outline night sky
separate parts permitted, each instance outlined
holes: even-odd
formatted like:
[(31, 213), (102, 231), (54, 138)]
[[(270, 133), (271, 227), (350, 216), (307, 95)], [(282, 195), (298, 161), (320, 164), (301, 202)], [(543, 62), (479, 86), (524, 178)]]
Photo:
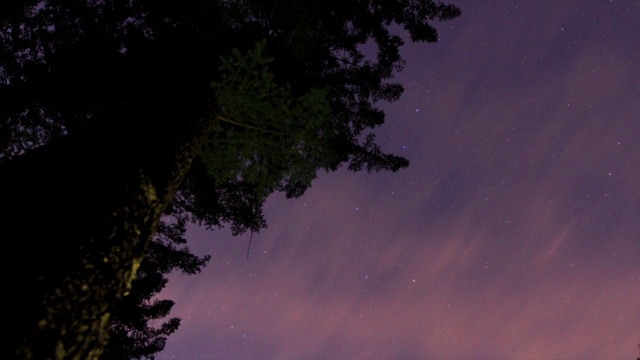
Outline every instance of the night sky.
[(375, 131), (384, 150), (408, 157), (411, 167), (396, 173), (323, 172), (306, 195), (291, 201), (276, 193), (266, 204), (268, 228), (253, 236), (249, 260), (246, 256), (249, 234), (233, 237), (225, 230), (212, 232), (194, 228), (189, 233), (192, 251), (212, 255), (211, 263), (197, 276), (173, 275), (162, 297), (177, 301), (171, 315), (182, 318), (181, 328), (170, 337), (160, 359), (595, 359), (636, 359), (640, 340), (640, 101), (640, 1), (496, 1), (454, 0), (464, 14), (455, 20), (435, 24), (441, 35), (437, 44), (407, 44), (403, 51), (407, 66), (395, 79), (406, 86), (401, 100), (384, 106), (388, 121)]

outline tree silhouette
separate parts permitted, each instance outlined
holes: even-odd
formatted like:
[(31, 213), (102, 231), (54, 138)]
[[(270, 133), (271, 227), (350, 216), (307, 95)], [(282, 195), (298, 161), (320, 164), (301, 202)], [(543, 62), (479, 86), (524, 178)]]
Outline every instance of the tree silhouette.
[[(149, 241), (161, 226), (160, 217), (174, 206), (178, 212), (210, 227), (229, 225), (236, 234), (265, 227), (261, 206), (270, 193), (281, 190), (289, 197), (301, 196), (321, 170), (332, 171), (345, 164), (353, 171), (397, 170), (408, 165), (407, 159), (382, 152), (372, 133), (364, 132), (384, 123), (384, 113), (375, 106), (379, 100), (394, 101), (402, 94), (402, 86), (387, 82), (403, 67), (399, 51), (404, 41), (388, 29), (394, 23), (407, 29), (413, 41), (437, 41), (437, 32), (430, 22), (451, 19), (459, 15), (457, 7), (432, 1), (406, 0), (287, 0), (134, 1), (24, 0), (0, 5), (0, 152), (0, 184), (4, 238), (16, 246), (2, 258), (5, 287), (15, 290), (5, 306), (11, 309), (0, 343), (2, 355), (24, 358), (94, 358), (104, 353), (113, 316), (114, 337), (134, 338), (137, 330), (145, 340), (133, 345), (141, 353), (153, 354), (178, 324), (172, 319), (155, 331), (147, 327), (148, 319), (165, 317), (172, 302), (149, 303), (150, 296), (164, 285), (162, 269), (189, 267), (197, 272), (204, 262), (165, 243)], [(363, 55), (363, 45), (375, 47), (373, 58)], [(118, 312), (118, 305), (136, 310)], [(16, 261), (23, 265), (19, 272), (14, 271)]]
[(153, 325), (167, 316), (175, 302), (166, 299), (160, 300), (155, 298), (165, 286), (168, 280), (165, 276), (171, 272), (177, 270), (190, 275), (198, 273), (206, 264), (210, 260), (210, 256), (199, 257), (192, 254), (185, 245), (187, 242), (185, 236), (190, 217), (178, 203), (175, 199), (165, 212), (163, 219), (159, 222), (157, 231), (150, 243), (145, 257), (132, 283), (131, 292), (115, 307), (111, 319), (111, 334), (103, 357), (107, 359), (154, 359), (156, 353), (164, 349), (167, 337), (177, 330), (180, 324), (180, 318), (173, 317), (157, 326)]

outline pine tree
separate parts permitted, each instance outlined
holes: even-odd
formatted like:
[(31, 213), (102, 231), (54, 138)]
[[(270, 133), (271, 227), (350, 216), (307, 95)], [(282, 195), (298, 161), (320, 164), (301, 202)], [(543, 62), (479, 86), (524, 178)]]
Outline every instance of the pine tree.
[[(257, 231), (265, 225), (261, 210), (265, 198), (274, 191), (283, 191), (290, 197), (300, 196), (311, 184), (318, 171), (334, 171), (344, 164), (352, 171), (398, 170), (408, 165), (408, 160), (382, 151), (369, 130), (384, 123), (384, 113), (375, 106), (378, 101), (394, 101), (403, 93), (401, 85), (387, 82), (403, 67), (399, 51), (404, 41), (388, 29), (393, 23), (407, 29), (412, 41), (437, 41), (437, 32), (430, 22), (452, 19), (461, 13), (457, 7), (432, 1), (396, 0), (180, 1), (136, 0), (130, 1), (24, 0), (0, 5), (0, 153), (0, 184), (4, 238), (17, 246), (3, 257), (5, 287), (18, 290), (8, 300), (11, 310), (0, 343), (3, 355), (24, 358), (93, 358), (103, 354), (118, 304), (126, 304), (127, 299), (143, 299), (164, 284), (161, 278), (143, 270), (145, 253), (152, 257), (154, 242), (150, 242), (170, 204), (177, 204), (194, 220), (211, 227), (229, 224), (234, 232)], [(141, 321), (167, 315), (171, 302), (148, 303), (129, 300), (149, 307), (147, 313), (124, 312)], [(178, 324), (171, 319), (149, 342), (150, 354)], [(361, 52), (365, 44), (374, 46), (376, 54), (370, 59)], [(132, 297), (138, 271), (139, 289), (149, 288)], [(13, 270), (15, 261), (25, 265), (18, 274)]]

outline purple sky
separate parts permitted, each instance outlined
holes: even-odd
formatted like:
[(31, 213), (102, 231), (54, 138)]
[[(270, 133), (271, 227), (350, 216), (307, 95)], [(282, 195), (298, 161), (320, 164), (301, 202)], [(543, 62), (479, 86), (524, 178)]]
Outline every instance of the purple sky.
[(322, 175), (302, 198), (288, 201), (278, 194), (269, 199), (266, 211), (269, 228), (253, 237), (250, 259), (245, 257), (249, 236), (232, 237), (226, 231), (208, 232), (195, 228), (189, 233), (195, 253), (212, 255), (212, 262), (199, 276), (174, 276), (163, 295), (177, 302), (171, 315), (183, 318), (180, 330), (171, 336), (159, 359), (596, 359), (636, 359), (640, 337), (640, 144), (640, 1), (492, 1), (454, 0), (464, 15), (452, 21), (436, 24), (441, 34), (440, 43), (405, 46), (406, 69), (396, 77), (407, 89), (399, 102), (384, 105), (389, 120), (376, 132), (385, 150), (404, 155), (411, 161), (410, 168), (398, 173), (365, 174), (342, 171)]

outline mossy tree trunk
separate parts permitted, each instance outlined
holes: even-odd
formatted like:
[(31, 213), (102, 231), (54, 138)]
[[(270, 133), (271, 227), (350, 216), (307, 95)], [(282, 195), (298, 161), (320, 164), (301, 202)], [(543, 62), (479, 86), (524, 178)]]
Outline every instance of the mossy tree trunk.
[(189, 168), (213, 117), (213, 112), (207, 100), (197, 106), (184, 107), (185, 101), (167, 98), (121, 106), (110, 111), (109, 116), (82, 130), (59, 139), (0, 166), (0, 235), (4, 242), (2, 265), (6, 317), (0, 347), (2, 358), (38, 359), (99, 359), (108, 340), (110, 313), (116, 303), (126, 295), (161, 215)]

